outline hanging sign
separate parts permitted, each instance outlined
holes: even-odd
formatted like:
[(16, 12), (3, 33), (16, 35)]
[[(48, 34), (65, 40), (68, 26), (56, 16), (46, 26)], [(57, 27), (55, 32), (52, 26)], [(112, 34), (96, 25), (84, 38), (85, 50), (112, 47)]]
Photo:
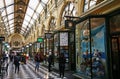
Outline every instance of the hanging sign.
[(46, 39), (50, 39), (52, 37), (52, 33), (45, 33), (45, 37)]

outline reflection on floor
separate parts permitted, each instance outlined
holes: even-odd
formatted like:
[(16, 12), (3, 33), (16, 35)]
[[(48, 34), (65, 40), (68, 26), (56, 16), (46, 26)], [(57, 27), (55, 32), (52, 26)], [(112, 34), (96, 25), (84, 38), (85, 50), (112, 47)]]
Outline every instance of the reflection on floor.
[[(35, 71), (35, 67), (34, 69), (35, 65), (33, 62), (29, 61), (27, 61), (27, 64), (21, 64), (20, 67), (20, 71), (17, 73), (16, 74), (14, 70), (14, 66), (11, 61), (9, 64), (8, 71), (8, 72), (9, 73), (5, 74), (3, 79), (60, 79), (62, 78), (59, 78), (59, 74), (55, 72), (53, 72), (53, 71), (49, 73), (47, 68), (46, 68), (42, 66), (40, 66), (39, 71)], [(63, 79), (68, 79), (66, 78), (65, 78)]]

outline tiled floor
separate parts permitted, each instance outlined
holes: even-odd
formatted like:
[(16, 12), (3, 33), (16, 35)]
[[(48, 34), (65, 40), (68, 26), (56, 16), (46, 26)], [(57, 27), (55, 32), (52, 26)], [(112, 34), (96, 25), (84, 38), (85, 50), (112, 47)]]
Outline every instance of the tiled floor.
[[(33, 62), (28, 61), (27, 64), (22, 64), (20, 65), (20, 69), (19, 73), (15, 73), (14, 68), (14, 66), (11, 61), (8, 68), (8, 73), (4, 75), (4, 78), (2, 79), (62, 79), (60, 78), (59, 78), (59, 74), (53, 71), (50, 73), (49, 74), (48, 69), (42, 66), (40, 66), (39, 71), (35, 71), (35, 67), (34, 69), (35, 65)], [(63, 79), (67, 79), (69, 78), (65, 78)]]

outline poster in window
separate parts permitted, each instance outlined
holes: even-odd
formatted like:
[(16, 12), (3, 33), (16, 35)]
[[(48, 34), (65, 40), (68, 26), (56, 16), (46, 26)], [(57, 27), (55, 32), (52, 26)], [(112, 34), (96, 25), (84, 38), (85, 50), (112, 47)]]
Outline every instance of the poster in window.
[(60, 33), (60, 46), (67, 46), (68, 44), (68, 33), (66, 32), (62, 33)]

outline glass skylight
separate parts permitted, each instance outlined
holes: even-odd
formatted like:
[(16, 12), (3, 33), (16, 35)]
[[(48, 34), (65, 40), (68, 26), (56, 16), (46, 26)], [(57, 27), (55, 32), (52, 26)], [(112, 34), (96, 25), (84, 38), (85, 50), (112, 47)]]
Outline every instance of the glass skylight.
[[(28, 29), (25, 30), (28, 31), (29, 31), (29, 29), (33, 26), (34, 26), (35, 21), (38, 17), (39, 19), (39, 15), (42, 10), (43, 10), (43, 6), (49, 1), (47, 0), (40, 0), (42, 1), (36, 0), (30, 0), (28, 5), (27, 10), (25, 17), (22, 27), (23, 29), (23, 27)], [(27, 24), (25, 21), (25, 20), (27, 20)], [(26, 33), (24, 35), (28, 33), (24, 32)], [(21, 33), (23, 33), (22, 31)], [(25, 26), (26, 24), (26, 27)]]
[[(13, 17), (14, 19), (14, 14), (10, 14), (14, 12), (14, 7), (13, 3), (14, 5), (14, 0), (4, 0), (0, 0), (0, 11), (2, 12), (1, 16), (2, 14), (3, 21), (7, 30), (7, 34), (10, 35), (8, 34), (14, 33), (14, 28), (13, 30), (14, 26), (14, 22)], [(5, 1), (5, 3), (3, 2)], [(12, 27), (12, 31), (11, 29)]]
[[(22, 27), (20, 33), (24, 35), (28, 33), (25, 31), (29, 31), (32, 26), (34, 26), (35, 22), (39, 17), (39, 15), (43, 9), (44, 6), (45, 8), (45, 4), (49, 1), (47, 0), (29, 0), (29, 1), (26, 12), (23, 22)], [(16, 27), (17, 23), (16, 25), (16, 21), (14, 25), (14, 0), (0, 0), (0, 9), (3, 21), (8, 35), (14, 33), (14, 31)]]

